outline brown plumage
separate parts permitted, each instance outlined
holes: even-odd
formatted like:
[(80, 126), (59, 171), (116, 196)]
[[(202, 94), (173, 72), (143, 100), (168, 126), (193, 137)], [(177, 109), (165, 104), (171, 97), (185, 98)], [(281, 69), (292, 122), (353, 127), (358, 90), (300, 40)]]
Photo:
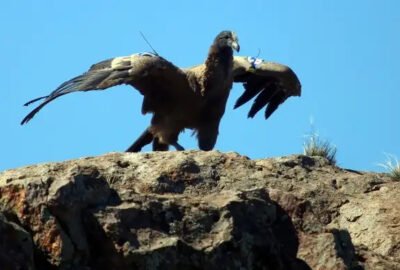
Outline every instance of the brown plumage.
[(243, 57), (233, 57), (233, 50), (239, 51), (239, 46), (236, 34), (230, 31), (222, 31), (215, 39), (209, 50), (205, 63), (191, 68), (181, 69), (158, 55), (147, 53), (109, 59), (93, 65), (87, 72), (62, 84), (49, 95), (35, 99), (24, 105), (28, 105), (41, 99), (45, 100), (24, 118), (20, 124), (25, 124), (33, 118), (35, 114), (51, 101), (63, 95), (78, 91), (103, 90), (116, 85), (129, 84), (138, 90), (144, 97), (142, 107), (142, 113), (153, 113), (151, 124), (127, 151), (140, 151), (143, 146), (153, 142), (153, 150), (168, 150), (168, 146), (172, 145), (178, 150), (184, 150), (178, 143), (178, 134), (186, 128), (193, 129), (197, 134), (200, 150), (210, 150), (214, 147), (218, 134), (219, 123), (225, 111), (226, 104), (233, 82), (242, 82), (246, 90), (238, 100), (235, 107), (242, 105), (257, 95), (254, 103), (249, 113), (249, 117), (253, 117), (261, 108), (267, 105), (266, 118), (270, 116), (274, 110), (290, 96), (300, 95), (301, 87), (296, 75), (287, 67), (279, 64), (268, 63), (258, 59)]

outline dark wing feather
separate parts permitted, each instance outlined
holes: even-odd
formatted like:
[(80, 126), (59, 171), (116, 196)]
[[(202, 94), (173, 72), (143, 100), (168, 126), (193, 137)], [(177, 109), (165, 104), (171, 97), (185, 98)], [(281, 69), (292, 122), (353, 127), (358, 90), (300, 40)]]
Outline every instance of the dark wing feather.
[[(242, 77), (241, 79), (243, 83), (245, 90), (241, 96), (239, 97), (234, 106), (235, 109), (239, 107), (253, 98), (258, 94), (266, 87), (271, 83), (267, 82), (266, 83), (265, 78), (259, 77), (255, 77), (251, 79), (247, 78), (250, 76), (246, 76), (246, 80)], [(237, 83), (240, 80), (236, 80)]]
[[(63, 83), (55, 90), (48, 95), (31, 100), (23, 105), (27, 106), (39, 100), (44, 99), (42, 103), (33, 110), (22, 120), (21, 124), (25, 124), (31, 120), (45, 105), (57, 98), (66, 94), (79, 91), (102, 90), (121, 84), (129, 84), (135, 87), (144, 95), (151, 99), (151, 96), (155, 94), (154, 88), (159, 88), (164, 84), (169, 85), (173, 84), (182, 86), (186, 78), (184, 72), (163, 58), (150, 54), (139, 54), (123, 57), (119, 57), (102, 61), (91, 66), (89, 70), (83, 74), (69, 80)], [(180, 91), (183, 87), (174, 87), (176, 88), (161, 89), (163, 95), (176, 95), (171, 91)]]
[(254, 101), (247, 116), (252, 118), (264, 107), (266, 107), (265, 114), (265, 119), (269, 118), (274, 111), (290, 96), (300, 96), (301, 92), (301, 85), (296, 75), (289, 67), (276, 63), (266, 62), (252, 58), (246, 57), (234, 56), (234, 81), (243, 83), (245, 90), (236, 102), (234, 108), (238, 108), (255, 97)]
[(97, 90), (101, 88), (95, 88), (109, 76), (111, 76), (110, 71), (100, 71), (92, 72), (88, 72), (83, 74), (65, 82), (47, 96), (40, 97), (30, 101), (23, 105), (27, 106), (39, 100), (44, 99), (42, 103), (34, 109), (21, 121), (21, 125), (28, 123), (35, 115), (38, 112), (46, 105), (50, 102), (57, 98), (66, 94), (79, 91)]
[(287, 98), (284, 92), (282, 91), (278, 91), (268, 102), (267, 109), (266, 107), (265, 114), (265, 119), (268, 119), (272, 114), (279, 106), (279, 105), (283, 103)]
[(253, 118), (259, 111), (269, 103), (276, 93), (275, 89), (276, 85), (277, 84), (271, 83), (266, 84), (268, 85), (263, 85), (262, 87), (258, 89), (259, 94), (258, 95), (255, 99), (249, 112), (248, 115), (249, 118)]

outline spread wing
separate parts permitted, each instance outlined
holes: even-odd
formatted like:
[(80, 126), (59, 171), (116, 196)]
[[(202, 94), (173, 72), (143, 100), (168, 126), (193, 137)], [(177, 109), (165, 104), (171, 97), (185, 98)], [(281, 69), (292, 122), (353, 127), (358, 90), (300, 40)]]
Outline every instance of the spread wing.
[(234, 66), (233, 70), (234, 74), (234, 82), (242, 82), (245, 89), (244, 93), (239, 97), (235, 104), (234, 108), (237, 108), (255, 97), (254, 101), (248, 114), (248, 117), (252, 118), (265, 106), (265, 117), (267, 120), (275, 110), (290, 96), (301, 96), (301, 85), (295, 73), (288, 67), (280, 64), (269, 62), (251, 57), (235, 56), (234, 59)]
[(171, 100), (180, 95), (180, 92), (185, 91), (188, 85), (185, 73), (177, 67), (163, 58), (153, 54), (147, 53), (142, 53), (129, 56), (113, 58), (92, 65), (88, 71), (63, 83), (55, 90), (48, 95), (34, 99), (23, 105), (27, 106), (42, 99), (44, 100), (22, 120), (21, 124), (25, 124), (31, 120), (37, 112), (38, 112), (47, 104), (57, 98), (66, 94), (79, 91), (103, 90), (114, 86), (124, 84), (129, 84), (136, 88), (144, 97), (142, 111), (143, 113), (154, 110), (154, 104), (159, 100)]

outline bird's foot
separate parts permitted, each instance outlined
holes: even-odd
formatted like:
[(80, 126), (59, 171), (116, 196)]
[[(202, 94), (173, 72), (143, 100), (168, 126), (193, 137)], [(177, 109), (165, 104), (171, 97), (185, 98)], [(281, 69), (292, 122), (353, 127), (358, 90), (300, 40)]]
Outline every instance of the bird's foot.
[(177, 151), (184, 151), (185, 150), (184, 147), (183, 147), (179, 144), (177, 142), (170, 145), (174, 146)]

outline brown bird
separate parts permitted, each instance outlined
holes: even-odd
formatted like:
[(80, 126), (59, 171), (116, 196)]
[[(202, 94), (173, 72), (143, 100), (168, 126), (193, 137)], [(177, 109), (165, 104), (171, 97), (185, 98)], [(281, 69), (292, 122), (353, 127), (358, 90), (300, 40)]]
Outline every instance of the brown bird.
[(146, 145), (153, 142), (153, 150), (158, 151), (168, 150), (170, 144), (178, 150), (183, 150), (182, 146), (178, 144), (178, 135), (186, 128), (194, 130), (197, 135), (200, 150), (213, 150), (218, 135), (219, 123), (225, 111), (227, 101), (233, 82), (242, 82), (245, 89), (244, 93), (236, 100), (235, 109), (255, 97), (253, 104), (247, 116), (253, 118), (257, 112), (266, 106), (265, 115), (266, 120), (289, 96), (301, 96), (301, 85), (295, 73), (287, 66), (250, 57), (233, 56), (233, 50), (240, 51), (237, 35), (231, 31), (223, 31), (216, 36), (210, 48), (205, 63), (194, 67), (182, 69), (156, 54), (148, 53), (143, 53), (122, 57), (118, 57), (100, 62), (91, 66), (89, 70), (83, 74), (65, 82), (47, 96), (37, 98), (26, 103), (25, 106), (42, 99), (45, 100), (24, 118), (20, 124), (28, 123), (39, 110), (54, 99), (66, 94), (79, 91), (102, 90), (121, 84), (129, 84), (138, 90), (144, 97), (142, 105), (142, 114), (153, 113), (150, 125), (134, 143), (129, 147), (128, 152), (138, 152)]

